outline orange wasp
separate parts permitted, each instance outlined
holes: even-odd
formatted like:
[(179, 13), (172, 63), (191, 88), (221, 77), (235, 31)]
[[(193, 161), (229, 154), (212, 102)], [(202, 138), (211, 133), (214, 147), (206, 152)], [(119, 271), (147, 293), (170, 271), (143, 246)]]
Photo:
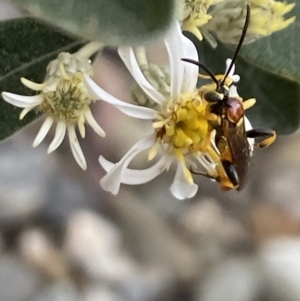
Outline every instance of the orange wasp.
[(256, 102), (253, 98), (243, 102), (243, 99), (237, 96), (233, 97), (229, 95), (229, 91), (234, 81), (228, 76), (233, 67), (239, 51), (243, 43), (250, 20), (250, 5), (247, 3), (247, 11), (246, 18), (241, 37), (230, 64), (225, 75), (215, 75), (205, 66), (199, 62), (188, 59), (181, 60), (195, 64), (206, 71), (209, 76), (214, 82), (206, 85), (199, 89), (199, 94), (208, 104), (208, 110), (217, 116), (216, 121), (210, 121), (210, 126), (215, 132), (215, 144), (218, 150), (223, 171), (220, 171), (220, 167), (217, 166), (218, 176), (213, 176), (207, 173), (194, 171), (191, 167), (190, 171), (195, 174), (199, 174), (214, 179), (220, 183), (223, 190), (235, 189), (240, 190), (244, 188), (247, 178), (248, 166), (250, 165), (252, 152), (248, 139), (250, 138), (261, 141), (254, 144), (260, 148), (266, 147), (273, 143), (276, 138), (276, 134), (273, 130), (261, 128), (246, 130), (244, 111), (250, 107)]

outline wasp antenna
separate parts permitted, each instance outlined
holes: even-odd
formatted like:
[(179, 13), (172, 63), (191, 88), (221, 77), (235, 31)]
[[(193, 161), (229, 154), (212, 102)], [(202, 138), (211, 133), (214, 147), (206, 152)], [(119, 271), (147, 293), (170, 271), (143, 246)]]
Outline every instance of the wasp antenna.
[(183, 61), (197, 65), (198, 67), (203, 69), (211, 78), (216, 84), (217, 85), (217, 89), (219, 88), (220, 84), (219, 82), (211, 71), (204, 65), (197, 61), (189, 59), (182, 58), (181, 60)]
[(247, 3), (247, 10), (246, 17), (243, 29), (239, 42), (232, 59), (230, 64), (225, 75), (220, 84), (221, 86), (223, 85), (231, 70), (234, 64), (241, 47), (244, 41), (247, 31), (250, 22), (251, 8), (251, 7), (249, 3)]

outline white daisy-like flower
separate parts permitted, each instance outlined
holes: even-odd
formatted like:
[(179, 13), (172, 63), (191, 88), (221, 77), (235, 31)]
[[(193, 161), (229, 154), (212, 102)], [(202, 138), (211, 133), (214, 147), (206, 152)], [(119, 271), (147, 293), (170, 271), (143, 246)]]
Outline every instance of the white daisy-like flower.
[(34, 96), (24, 96), (6, 92), (1, 93), (4, 100), (13, 105), (24, 109), (20, 114), (20, 119), (23, 119), (27, 113), (34, 109), (41, 112), (45, 113), (46, 118), (33, 143), (34, 148), (42, 142), (49, 131), (53, 123), (57, 123), (54, 137), (48, 148), (48, 153), (52, 152), (58, 148), (62, 142), (67, 131), (71, 149), (74, 157), (79, 166), (84, 170), (87, 168), (86, 161), (78, 140), (75, 129), (78, 127), (81, 137), (85, 138), (85, 121), (89, 124), (99, 136), (104, 137), (105, 133), (95, 120), (90, 109), (90, 104), (97, 99), (87, 89), (85, 85), (85, 75), (89, 77), (93, 76), (93, 69), (89, 57), (103, 47), (99, 42), (91, 42), (73, 54), (63, 52), (58, 55), (57, 59), (51, 61), (47, 67), (45, 81), (40, 84), (21, 78), (21, 82), (29, 88), (40, 93)]
[[(169, 168), (172, 162), (176, 162), (177, 166), (175, 177), (170, 189), (173, 195), (179, 199), (191, 198), (196, 194), (198, 187), (194, 182), (190, 168), (201, 165), (207, 174), (216, 179), (220, 174), (217, 166), (221, 166), (217, 150), (212, 146), (213, 134), (209, 121), (215, 119), (216, 115), (210, 113), (207, 109), (207, 103), (201, 99), (196, 86), (198, 78), (198, 66), (180, 60), (186, 58), (198, 61), (198, 55), (195, 47), (191, 41), (182, 35), (179, 24), (177, 22), (164, 40), (165, 47), (168, 53), (170, 74), (170, 93), (161, 93), (160, 85), (156, 85), (148, 80), (143, 71), (145, 66), (141, 66), (141, 57), (136, 54), (137, 50), (130, 47), (119, 47), (119, 54), (132, 76), (147, 97), (156, 104), (155, 109), (131, 104), (122, 101), (107, 93), (87, 76), (86, 80), (91, 92), (100, 99), (112, 104), (127, 115), (137, 118), (152, 121), (153, 133), (140, 140), (129, 150), (119, 162), (115, 164), (100, 156), (99, 161), (107, 173), (100, 181), (102, 188), (114, 194), (118, 193), (121, 183), (132, 185), (145, 183), (153, 179)], [(160, 157), (153, 165), (146, 169), (138, 170), (127, 168), (132, 161), (140, 152), (148, 150), (148, 161), (159, 155)], [(229, 76), (233, 75), (234, 69)]]
[(230, 44), (238, 44), (240, 39), (241, 33), (244, 26), (246, 11), (246, 3), (251, 4), (251, 17), (244, 43), (249, 43), (283, 29), (295, 22), (296, 16), (285, 18), (285, 15), (291, 11), (295, 7), (295, 3), (287, 3), (286, 1), (264, 0), (226, 0), (214, 6), (210, 12), (212, 19), (204, 26), (204, 30), (208, 30), (214, 33), (220, 41)]

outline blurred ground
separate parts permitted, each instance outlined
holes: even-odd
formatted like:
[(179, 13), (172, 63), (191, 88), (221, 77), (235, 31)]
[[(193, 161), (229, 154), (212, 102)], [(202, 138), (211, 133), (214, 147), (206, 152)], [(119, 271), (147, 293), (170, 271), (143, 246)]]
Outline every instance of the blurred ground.
[[(67, 144), (59, 152), (46, 156), (46, 142), (35, 150), (30, 146), (41, 120), (0, 144), (0, 224), (1, 242), (0, 265), (0, 301), (54, 301), (75, 300), (102, 301), (119, 300), (123, 301), (187, 300), (212, 301), (227, 300), (248, 301), (265, 300), (299, 300), (300, 254), (299, 180), (300, 160), (297, 150), (300, 146), (300, 134), (281, 138), (269, 149), (256, 152), (252, 168), (252, 176), (246, 189), (241, 192), (222, 193), (216, 184), (204, 178), (199, 179), (200, 188), (197, 197), (191, 200), (178, 201), (168, 192), (173, 173), (166, 174), (146, 185), (135, 187), (123, 187), (118, 197), (114, 197), (102, 191), (98, 184), (101, 172), (96, 160), (90, 154), (88, 172), (82, 172), (73, 160)], [(93, 150), (94, 137), (90, 132), (84, 148)]]
[[(112, 160), (117, 161), (139, 137), (145, 134), (144, 124), (132, 121), (113, 108), (100, 103), (94, 107), (94, 114), (108, 134), (108, 138), (100, 139), (90, 130), (87, 134), (87, 139), (81, 142), (88, 159), (88, 171), (84, 172), (75, 164), (66, 141), (55, 154), (47, 155), (46, 150), (53, 133), (36, 150), (30, 146), (43, 120), (38, 121), (0, 144), (0, 301), (7, 301), (174, 301), (279, 301), (300, 300), (300, 183), (300, 134), (278, 138), (275, 144), (268, 149), (255, 152), (248, 185), (242, 192), (221, 192), (217, 184), (205, 178), (198, 177), (199, 189), (198, 195), (191, 200), (179, 201), (173, 198), (169, 190), (174, 174), (171, 170), (150, 183), (136, 187), (123, 186), (117, 198), (101, 190), (99, 180), (103, 174), (97, 160), (100, 153)], [(129, 100), (127, 88), (129, 80), (123, 67), (99, 61), (97, 80), (108, 90), (114, 91), (120, 98)], [(115, 76), (121, 69), (124, 76)]]
[[(169, 171), (148, 184), (134, 187), (123, 186), (117, 198), (101, 190), (98, 182), (103, 173), (97, 161), (100, 153), (113, 160), (118, 160), (146, 129), (139, 130), (142, 125), (124, 116), (114, 109), (100, 103), (94, 107), (94, 113), (110, 138), (100, 139), (90, 131), (82, 144), (88, 160), (88, 171), (84, 172), (79, 169), (72, 157), (66, 141), (55, 154), (46, 155), (47, 146), (53, 134), (37, 149), (30, 147), (43, 119), (39, 120), (14, 136), (0, 144), (0, 231), (1, 235), (0, 276), (0, 301), (63, 301), (67, 300), (100, 301), (118, 300), (123, 301), (189, 300), (218, 301), (300, 300), (300, 292), (298, 281), (300, 274), (300, 209), (299, 204), (300, 134), (279, 138), (273, 146), (268, 149), (255, 152), (248, 185), (242, 192), (221, 192), (217, 184), (205, 178), (198, 177), (199, 193), (194, 199), (183, 201), (174, 200), (168, 189), (175, 173)], [(116, 87), (120, 96), (129, 97), (124, 89), (127, 85), (126, 78), (119, 82), (114, 73), (118, 68), (100, 61), (99, 69), (109, 80), (101, 83), (109, 90)]]

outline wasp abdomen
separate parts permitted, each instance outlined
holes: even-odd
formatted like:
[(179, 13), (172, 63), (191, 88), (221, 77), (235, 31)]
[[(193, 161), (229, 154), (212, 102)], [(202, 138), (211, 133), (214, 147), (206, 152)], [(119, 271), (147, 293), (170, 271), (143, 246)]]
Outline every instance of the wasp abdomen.
[(234, 186), (238, 186), (240, 183), (239, 177), (236, 169), (232, 162), (231, 162), (227, 160), (223, 160), (221, 161), (224, 169), (228, 177), (228, 178)]

